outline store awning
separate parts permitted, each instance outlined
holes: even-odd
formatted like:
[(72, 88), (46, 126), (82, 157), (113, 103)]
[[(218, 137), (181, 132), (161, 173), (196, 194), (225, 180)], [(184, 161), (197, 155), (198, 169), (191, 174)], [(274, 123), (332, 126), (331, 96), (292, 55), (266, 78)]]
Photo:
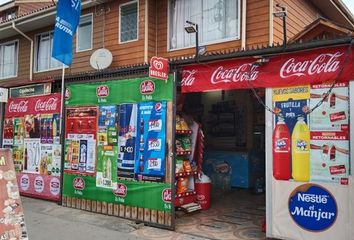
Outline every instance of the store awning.
[(347, 82), (354, 79), (354, 48), (351, 44), (345, 46), (325, 48), (313, 50), (294, 52), (285, 54), (262, 56), (203, 63), (190, 65), (183, 67), (182, 80), (181, 85), (183, 93), (194, 92), (201, 92), (221, 90), (256, 88), (268, 88), (292, 86), (336, 82)]

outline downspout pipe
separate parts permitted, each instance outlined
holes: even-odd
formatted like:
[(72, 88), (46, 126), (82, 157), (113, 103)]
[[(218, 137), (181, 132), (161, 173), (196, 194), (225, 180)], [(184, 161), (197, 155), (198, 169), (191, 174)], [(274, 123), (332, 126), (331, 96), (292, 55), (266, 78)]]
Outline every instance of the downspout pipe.
[[(31, 45), (30, 50), (30, 81), (34, 80), (33, 79), (33, 53), (34, 43), (32, 39), (17, 28), (14, 21), (12, 21), (12, 28), (28, 40), (29, 40)], [(19, 49), (19, 46), (18, 47)]]

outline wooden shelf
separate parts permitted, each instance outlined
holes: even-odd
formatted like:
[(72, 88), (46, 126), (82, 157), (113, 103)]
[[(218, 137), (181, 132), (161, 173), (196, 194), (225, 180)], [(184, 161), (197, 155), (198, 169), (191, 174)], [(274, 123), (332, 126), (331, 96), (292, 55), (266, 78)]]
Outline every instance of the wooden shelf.
[(190, 172), (180, 172), (175, 174), (176, 177), (182, 177), (186, 176), (197, 175), (198, 173), (198, 171), (192, 171)]
[(192, 130), (176, 130), (176, 134), (184, 135), (188, 135), (192, 134)]
[(196, 191), (187, 191), (187, 192), (179, 194), (176, 194), (176, 198), (180, 198), (189, 196), (193, 196), (196, 195)]
[(176, 151), (176, 155), (179, 156), (190, 155), (191, 153), (191, 151)]

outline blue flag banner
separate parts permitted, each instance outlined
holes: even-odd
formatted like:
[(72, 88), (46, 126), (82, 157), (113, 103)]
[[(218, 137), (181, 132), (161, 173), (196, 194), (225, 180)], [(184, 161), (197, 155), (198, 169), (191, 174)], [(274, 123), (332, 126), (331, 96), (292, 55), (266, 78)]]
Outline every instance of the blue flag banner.
[(81, 10), (81, 0), (59, 0), (57, 6), (57, 11), (55, 27), (52, 53), (52, 57), (56, 59), (66, 65), (71, 65), (72, 61), (72, 41), (79, 23)]

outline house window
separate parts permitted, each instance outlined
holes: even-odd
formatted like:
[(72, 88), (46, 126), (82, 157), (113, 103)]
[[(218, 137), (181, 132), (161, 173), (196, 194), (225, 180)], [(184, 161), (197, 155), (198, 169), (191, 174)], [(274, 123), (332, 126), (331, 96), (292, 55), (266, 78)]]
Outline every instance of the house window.
[(17, 42), (13, 42), (2, 44), (0, 46), (0, 78), (4, 78), (15, 77), (17, 74), (17, 56), (18, 52), (17, 50), (18, 46), (18, 42), (16, 41)]
[(80, 17), (80, 21), (77, 32), (77, 51), (81, 51), (90, 50), (92, 49), (92, 14), (88, 14), (90, 15), (85, 15)]
[(46, 33), (40, 34), (36, 36), (36, 62), (35, 66), (37, 72), (56, 69), (60, 68), (63, 64), (51, 57), (53, 44), (53, 32), (48, 32)]
[(183, 27), (187, 26), (186, 21), (190, 21), (198, 24), (199, 32), (199, 41), (201, 45), (222, 42), (239, 38), (240, 17), (240, 1), (238, 0), (170, 0), (169, 23), (169, 45), (171, 50), (175, 49), (191, 47), (195, 45), (195, 34), (188, 34)]
[(121, 43), (137, 40), (138, 38), (138, 3), (137, 1), (133, 1), (126, 4), (122, 4), (120, 7), (120, 34), (119, 38)]

